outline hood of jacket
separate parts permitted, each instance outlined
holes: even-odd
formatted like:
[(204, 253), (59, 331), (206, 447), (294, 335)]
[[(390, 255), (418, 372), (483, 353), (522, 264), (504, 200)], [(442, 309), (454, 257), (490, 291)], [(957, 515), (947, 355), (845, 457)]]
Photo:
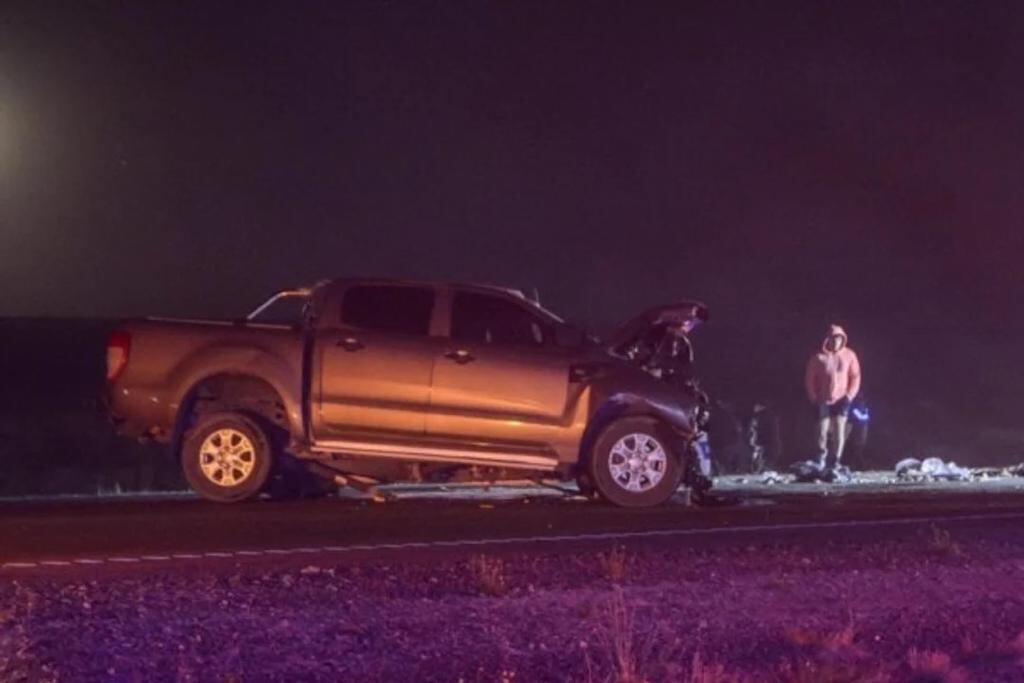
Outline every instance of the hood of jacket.
[(829, 341), (834, 337), (839, 336), (841, 339), (840, 351), (848, 346), (848, 336), (844, 328), (836, 324), (832, 324), (827, 335), (826, 336), (823, 341), (822, 346), (823, 351), (827, 353), (834, 353), (829, 347)]

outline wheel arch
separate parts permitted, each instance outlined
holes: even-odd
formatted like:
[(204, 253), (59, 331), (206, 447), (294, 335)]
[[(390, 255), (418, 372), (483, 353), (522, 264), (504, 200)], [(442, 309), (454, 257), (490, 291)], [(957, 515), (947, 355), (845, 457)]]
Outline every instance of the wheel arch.
[(215, 412), (236, 411), (256, 416), (286, 433), (291, 439), (302, 438), (301, 414), (295, 401), (290, 399), (287, 390), (271, 376), (233, 367), (207, 368), (204, 373), (196, 375), (180, 389), (172, 437), (173, 453), (180, 453), (183, 440), (190, 426), (205, 413)]
[(622, 419), (632, 417), (647, 417), (662, 425), (671, 429), (682, 438), (687, 439), (697, 436), (693, 418), (678, 406), (668, 406), (645, 397), (630, 393), (623, 393), (611, 396), (602, 401), (593, 412), (580, 441), (580, 449), (577, 465), (578, 471), (585, 471), (593, 446), (604, 429), (608, 426)]

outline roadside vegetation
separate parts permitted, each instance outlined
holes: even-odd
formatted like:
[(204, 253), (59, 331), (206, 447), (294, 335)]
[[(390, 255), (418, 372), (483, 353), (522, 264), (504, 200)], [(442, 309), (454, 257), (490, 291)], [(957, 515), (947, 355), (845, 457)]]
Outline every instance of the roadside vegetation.
[(542, 555), (511, 552), (394, 563), (312, 564), (273, 566), (246, 564), (178, 571), (167, 567), (83, 578), (56, 570), (44, 576), (0, 577), (0, 681), (248, 681), (429, 680), (506, 683), (547, 680), (587, 683), (858, 683), (1018, 681), (1024, 679), (1024, 599), (1018, 593), (1024, 577), (1024, 542), (995, 528), (984, 538), (959, 539), (924, 527), (919, 540), (815, 544), (813, 553), (803, 546), (757, 545), (697, 550), (684, 545), (604, 548)]

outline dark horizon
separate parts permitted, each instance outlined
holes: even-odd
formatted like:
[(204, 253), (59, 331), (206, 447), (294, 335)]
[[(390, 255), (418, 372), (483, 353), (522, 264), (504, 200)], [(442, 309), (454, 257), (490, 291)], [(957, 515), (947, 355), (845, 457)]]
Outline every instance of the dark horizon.
[(1024, 10), (1017, 4), (946, 2), (924, 4), (708, 3), (683, 8), (477, 3), (305, 3), (296, 9), (259, 2), (240, 10), (186, 2), (46, 8), (17, 2), (0, 16), (0, 253), (0, 315), (111, 317), (147, 315), (237, 316), (273, 290), (330, 276), (371, 274), (491, 282), (540, 291), (545, 304), (572, 319), (614, 322), (652, 303), (686, 297), (707, 300), (714, 320), (762, 327), (789, 318), (887, 323), (907, 328), (1021, 334), (1021, 324), (1005, 316), (1024, 292), (1015, 268), (1022, 245), (1021, 142)]

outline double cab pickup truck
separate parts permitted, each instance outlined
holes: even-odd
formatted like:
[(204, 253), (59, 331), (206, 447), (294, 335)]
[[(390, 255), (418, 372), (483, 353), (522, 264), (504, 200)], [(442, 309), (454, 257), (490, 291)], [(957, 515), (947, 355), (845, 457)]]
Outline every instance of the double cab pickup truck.
[(242, 321), (148, 319), (125, 322), (109, 338), (107, 350), (108, 406), (120, 434), (168, 444), (190, 486), (204, 498), (221, 502), (245, 501), (267, 492), (275, 480), (302, 472), (324, 477), (336, 486), (406, 482), (533, 480), (575, 482), (583, 494), (621, 506), (653, 506), (664, 502), (684, 485), (703, 492), (709, 485), (710, 464), (699, 445), (708, 416), (707, 399), (690, 374), (690, 332), (708, 316), (702, 303), (686, 302), (652, 308), (631, 320), (602, 341), (574, 327), (518, 291), (490, 286), (373, 279), (335, 279), (304, 288), (279, 292)]

